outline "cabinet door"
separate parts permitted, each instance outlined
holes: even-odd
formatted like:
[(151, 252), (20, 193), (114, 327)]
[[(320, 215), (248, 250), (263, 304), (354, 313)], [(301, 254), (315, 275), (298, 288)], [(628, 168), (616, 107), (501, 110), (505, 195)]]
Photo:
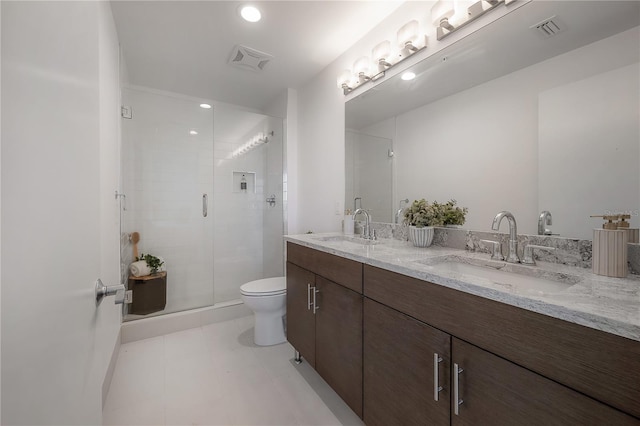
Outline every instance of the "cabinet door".
[(316, 275), (316, 282), (318, 287), (316, 321), (316, 370), (357, 415), (362, 417), (362, 295)]
[[(579, 425), (639, 425), (640, 421), (619, 411), (566, 387), (461, 340), (453, 338), (452, 349), (452, 359), (463, 371), (458, 374), (459, 399), (463, 401), (458, 407), (459, 414), (455, 415), (455, 394), (452, 398), (452, 426), (467, 425)], [(455, 375), (452, 379), (455, 387)], [(451, 366), (452, 375), (455, 367)]]
[[(364, 421), (368, 426), (379, 425), (450, 425), (450, 388), (449, 384), (450, 336), (428, 325), (369, 299), (365, 298), (364, 305)], [(434, 388), (437, 382), (438, 387), (443, 387), (438, 393), (436, 402)], [(436, 353), (442, 361), (433, 360)]]
[(309, 299), (308, 286), (315, 287), (315, 274), (288, 262), (287, 265), (287, 301), (286, 305), (287, 313), (287, 339), (291, 344), (305, 359), (311, 366), (315, 368), (316, 353), (315, 342), (315, 321), (313, 310), (309, 308)]

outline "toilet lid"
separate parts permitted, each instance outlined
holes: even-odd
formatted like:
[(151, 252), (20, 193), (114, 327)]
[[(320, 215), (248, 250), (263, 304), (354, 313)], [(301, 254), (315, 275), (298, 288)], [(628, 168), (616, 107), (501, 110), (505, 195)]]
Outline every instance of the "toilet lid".
[(240, 287), (241, 293), (245, 295), (261, 295), (265, 296), (270, 295), (276, 295), (286, 293), (286, 281), (285, 277), (276, 277), (272, 278), (269, 278), (252, 281), (244, 284)]

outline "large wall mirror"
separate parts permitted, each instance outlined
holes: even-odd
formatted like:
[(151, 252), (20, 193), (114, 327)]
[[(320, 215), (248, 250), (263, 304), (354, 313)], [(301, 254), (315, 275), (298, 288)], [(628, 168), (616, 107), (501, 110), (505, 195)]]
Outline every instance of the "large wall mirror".
[[(402, 81), (398, 75), (346, 102), (346, 207), (353, 205), (355, 197), (377, 222), (393, 222), (401, 200), (422, 198), (443, 202), (453, 198), (469, 209), (465, 229), (489, 230), (493, 218), (500, 209), (514, 212), (520, 233), (537, 234), (539, 213), (550, 210), (553, 218), (552, 232), (561, 236), (589, 239), (600, 222), (589, 215), (613, 212), (630, 212), (632, 227), (639, 227), (640, 183), (640, 3), (624, 1), (533, 1), (420, 62), (412, 69), (418, 77), (411, 81)], [(553, 15), (562, 30), (553, 37), (545, 38), (528, 27)]]

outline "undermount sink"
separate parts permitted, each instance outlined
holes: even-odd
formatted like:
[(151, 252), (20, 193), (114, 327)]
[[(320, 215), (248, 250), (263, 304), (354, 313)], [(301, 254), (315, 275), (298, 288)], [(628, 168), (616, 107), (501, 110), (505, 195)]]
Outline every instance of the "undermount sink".
[(360, 245), (375, 245), (379, 244), (379, 240), (374, 240), (366, 239), (358, 236), (337, 235), (331, 236), (318, 237), (314, 239), (325, 242), (343, 242), (355, 244)]
[(580, 281), (580, 277), (568, 274), (544, 270), (540, 268), (487, 260), (469, 259), (456, 256), (449, 256), (442, 259), (418, 261), (429, 266), (437, 273), (442, 273), (447, 276), (458, 275), (474, 278), (474, 282), (480, 280), (491, 287), (505, 290), (515, 294), (540, 295), (559, 293), (564, 291)]

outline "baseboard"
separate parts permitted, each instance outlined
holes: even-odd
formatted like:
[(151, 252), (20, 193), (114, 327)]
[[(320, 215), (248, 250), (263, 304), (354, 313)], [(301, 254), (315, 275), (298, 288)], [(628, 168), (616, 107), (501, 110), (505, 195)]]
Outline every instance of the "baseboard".
[(146, 318), (127, 322), (121, 326), (121, 342), (125, 343), (159, 336), (171, 333), (214, 323), (252, 315), (252, 311), (247, 307), (239, 299), (233, 301), (220, 303), (213, 306)]

